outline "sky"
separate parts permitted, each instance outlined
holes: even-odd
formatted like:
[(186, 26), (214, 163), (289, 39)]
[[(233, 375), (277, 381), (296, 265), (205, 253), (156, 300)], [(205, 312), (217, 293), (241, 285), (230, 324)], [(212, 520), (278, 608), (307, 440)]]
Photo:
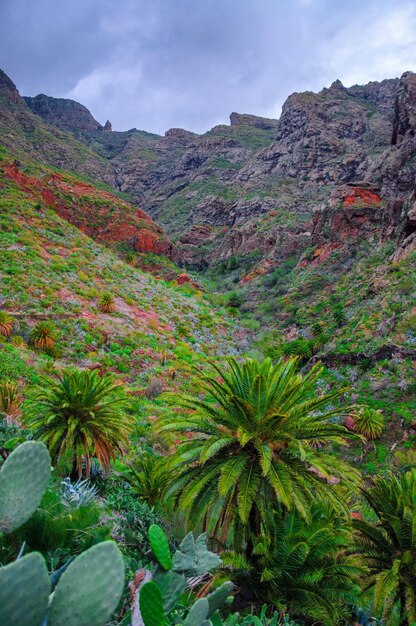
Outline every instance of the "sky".
[(319, 90), (340, 78), (345, 86), (399, 76), (406, 70), (416, 71), (416, 0), (0, 0), (0, 66), (16, 84), (22, 95), (46, 94), (55, 97), (72, 98), (87, 106), (100, 124), (110, 119), (114, 130), (126, 130), (133, 127), (162, 134), (169, 128), (180, 127), (203, 133), (216, 124), (229, 123), (229, 114), (234, 111), (278, 118), (285, 100), (293, 91)]

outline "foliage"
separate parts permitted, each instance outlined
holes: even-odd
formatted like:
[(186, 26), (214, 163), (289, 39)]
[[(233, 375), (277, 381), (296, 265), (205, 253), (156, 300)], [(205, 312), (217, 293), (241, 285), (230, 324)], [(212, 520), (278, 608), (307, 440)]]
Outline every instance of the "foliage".
[(232, 583), (226, 582), (212, 592), (205, 598), (200, 598), (190, 607), (181, 604), (180, 600), (186, 586), (186, 581), (189, 576), (202, 576), (216, 568), (221, 562), (218, 557), (207, 549), (206, 536), (201, 534), (196, 540), (190, 532), (181, 543), (178, 550), (171, 556), (167, 538), (160, 527), (154, 525), (149, 528), (149, 538), (153, 552), (158, 564), (150, 580), (149, 572), (145, 570), (141, 575), (141, 579), (145, 581), (140, 590), (138, 600), (134, 597), (132, 610), (133, 620), (139, 611), (145, 626), (152, 626), (163, 624), (170, 613), (175, 616), (173, 622), (191, 626), (213, 625), (209, 618), (214, 615), (230, 595), (233, 589)]
[(376, 521), (361, 519), (353, 519), (356, 533), (356, 551), (362, 558), (369, 571), (369, 575), (365, 585), (374, 591), (374, 609), (382, 613), (385, 618), (390, 618), (396, 604), (400, 605), (400, 624), (412, 626), (416, 619), (416, 467), (399, 478), (390, 473), (387, 477), (377, 477), (370, 488), (361, 492), (376, 517)]
[(99, 299), (98, 303), (98, 307), (102, 313), (111, 313), (115, 311), (115, 302), (114, 297), (111, 293), (107, 292), (103, 292)]
[(151, 506), (155, 505), (161, 501), (168, 477), (168, 469), (166, 465), (166, 460), (164, 457), (149, 453), (143, 453), (128, 463), (122, 470), (122, 474), (140, 498)]
[(20, 413), (21, 399), (19, 386), (16, 381), (5, 380), (0, 382), (0, 416), (3, 414), (12, 421), (18, 417)]
[(78, 479), (75, 483), (71, 483), (70, 479), (67, 478), (62, 481), (62, 501), (65, 505), (78, 508), (86, 506), (96, 501), (98, 494), (98, 488), (87, 480)]
[(157, 429), (161, 432), (192, 433), (192, 437), (177, 447), (173, 455), (170, 467), (172, 473), (168, 493), (185, 513), (189, 522), (195, 524), (200, 520), (217, 520), (212, 532), (225, 541), (232, 525), (234, 530), (234, 546), (240, 548), (250, 535), (269, 534), (273, 523), (273, 513), (282, 506), (288, 509), (297, 509), (304, 518), (309, 517), (309, 504), (318, 494), (340, 506), (341, 499), (339, 489), (328, 484), (333, 475), (351, 486), (358, 478), (357, 471), (314, 444), (343, 443), (349, 438), (348, 431), (341, 425), (328, 421), (331, 417), (343, 415), (347, 409), (325, 408), (340, 392), (314, 396), (314, 387), (323, 369), (316, 365), (304, 377), (299, 373), (296, 360), (280, 361), (274, 366), (269, 358), (261, 362), (249, 359), (240, 364), (235, 358), (228, 358), (228, 371), (212, 364), (221, 382), (213, 375), (202, 375), (202, 386), (208, 395), (208, 400), (202, 400), (197, 396), (181, 395), (171, 400), (183, 409), (192, 409), (192, 415), (168, 414), (160, 418)]
[(376, 410), (370, 407), (361, 407), (354, 415), (355, 431), (370, 439), (374, 439), (380, 436), (384, 427), (384, 419), (380, 410)]
[(111, 374), (100, 377), (96, 370), (64, 370), (54, 378), (46, 378), (33, 390), (30, 404), (24, 417), (24, 424), (34, 431), (34, 436), (47, 444), (54, 460), (60, 458), (70, 463), (72, 468), (76, 467), (79, 477), (82, 473), (84, 457), (86, 477), (90, 475), (91, 457), (95, 456), (106, 471), (110, 470), (110, 462), (115, 459), (116, 451), (121, 452), (126, 444), (128, 435), (133, 426), (132, 419), (123, 410), (125, 403), (123, 386), (115, 382)]
[(0, 310), (0, 335), (4, 337), (9, 337), (11, 334), (13, 327), (13, 319), (7, 312), (3, 311)]
[(335, 510), (323, 503), (318, 501), (311, 506), (310, 519), (307, 524), (296, 510), (276, 515), (273, 532), (269, 541), (259, 538), (254, 547), (255, 555), (252, 560), (250, 579), (246, 584), (254, 584), (259, 598), (268, 601), (283, 611), (289, 610), (290, 614), (302, 618), (316, 621), (331, 626), (347, 614), (347, 605), (356, 602), (359, 591), (359, 577), (362, 572), (355, 559), (346, 553), (352, 541), (351, 532), (345, 521)]
[(57, 330), (53, 322), (49, 321), (41, 321), (35, 325), (31, 332), (31, 339), (34, 347), (43, 350), (47, 350), (53, 348), (55, 344), (58, 335)]

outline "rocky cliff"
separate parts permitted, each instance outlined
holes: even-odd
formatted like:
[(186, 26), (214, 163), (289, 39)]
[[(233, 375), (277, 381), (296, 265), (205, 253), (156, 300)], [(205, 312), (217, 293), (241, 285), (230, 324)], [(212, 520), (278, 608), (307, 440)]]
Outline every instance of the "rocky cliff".
[[(23, 100), (10, 80), (3, 73), (0, 90), (8, 94), (8, 106), (21, 127), (36, 123), (57, 138), (58, 128), (71, 132), (73, 147), (89, 147), (88, 158), (75, 159), (67, 152), (60, 161), (53, 153), (51, 160), (72, 169), (81, 169), (126, 193), (164, 227), (181, 248), (183, 258), (193, 267), (205, 267), (234, 256), (246, 258), (248, 264), (268, 259), (272, 265), (285, 258), (302, 255), (305, 248), (339, 244), (337, 229), (359, 233), (359, 224), (366, 224), (384, 237), (398, 236), (401, 242), (412, 234), (406, 216), (411, 209), (416, 169), (416, 75), (408, 71), (400, 78), (346, 88), (338, 81), (318, 93), (294, 93), (286, 100), (279, 121), (232, 112), (229, 126), (221, 125), (202, 135), (171, 128), (163, 137), (134, 129), (124, 132), (106, 132), (84, 106), (69, 100), (56, 99), (41, 95)], [(378, 201), (373, 204), (363, 193), (350, 201), (344, 185), (376, 192)], [(35, 148), (46, 161), (46, 151), (38, 142)], [(11, 137), (3, 132), (7, 146)], [(325, 230), (326, 242), (318, 233)]]

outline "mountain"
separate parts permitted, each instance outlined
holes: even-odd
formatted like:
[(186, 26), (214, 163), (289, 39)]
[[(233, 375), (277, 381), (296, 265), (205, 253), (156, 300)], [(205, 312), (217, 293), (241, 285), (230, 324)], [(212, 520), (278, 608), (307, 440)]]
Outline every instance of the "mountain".
[[(414, 372), (416, 353), (416, 189), (416, 74), (405, 72), (402, 77), (346, 88), (338, 81), (318, 93), (294, 93), (286, 100), (279, 121), (232, 112), (229, 125), (220, 125), (201, 135), (181, 129), (169, 129), (163, 137), (135, 129), (119, 133), (96, 121), (86, 108), (75, 102), (42, 95), (23, 99), (10, 79), (0, 74), (0, 141), (8, 150), (3, 174), (14, 181), (35, 175), (37, 194), (53, 193), (49, 207), (99, 242), (109, 244), (124, 258), (135, 249), (141, 253), (137, 228), (145, 228), (141, 242), (158, 241), (158, 246), (144, 244), (147, 251), (159, 253), (160, 262), (143, 260), (142, 265), (171, 278), (184, 271), (168, 264), (177, 262), (199, 273), (196, 281), (223, 295), (214, 297), (232, 305), (228, 310), (245, 324), (247, 334), (256, 333), (256, 350), (264, 354), (296, 353), (303, 359), (321, 359), (328, 367), (324, 383), (340, 381), (347, 386), (351, 384), (350, 399), (363, 401), (393, 416), (388, 438), (401, 438), (404, 422), (410, 428), (416, 410)], [(13, 159), (22, 160), (23, 166), (13, 164)], [(84, 191), (91, 200), (83, 202)]]
[(80, 105), (43, 96), (25, 99), (30, 108), (45, 121), (67, 129), (113, 167), (115, 185), (155, 218), (177, 242), (189, 264), (199, 269), (237, 254), (247, 266), (255, 264), (259, 255), (273, 264), (294, 254), (300, 254), (310, 242), (314, 209), (324, 204), (338, 185), (363, 181), (380, 189), (381, 197), (396, 214), (400, 201), (404, 204), (412, 190), (415, 166), (411, 160), (414, 153), (414, 74), (407, 72), (401, 78), (346, 88), (338, 81), (317, 94), (310, 92), (293, 94), (286, 100), (280, 120), (269, 120), (250, 115), (230, 114), (230, 126), (220, 125), (201, 136), (181, 129), (171, 129), (162, 137), (133, 129), (126, 132), (106, 132)]

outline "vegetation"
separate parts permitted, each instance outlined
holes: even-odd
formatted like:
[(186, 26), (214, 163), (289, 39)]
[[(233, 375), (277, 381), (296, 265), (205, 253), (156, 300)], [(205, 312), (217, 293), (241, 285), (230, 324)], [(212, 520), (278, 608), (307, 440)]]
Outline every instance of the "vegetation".
[(346, 484), (354, 484), (358, 479), (358, 473), (340, 459), (329, 454), (321, 446), (331, 443), (344, 444), (350, 435), (344, 426), (331, 422), (330, 418), (342, 416), (346, 409), (330, 409), (327, 405), (338, 396), (339, 392), (314, 397), (311, 393), (322, 370), (319, 366), (313, 368), (304, 377), (299, 373), (297, 359), (279, 360), (275, 366), (269, 358), (261, 362), (249, 359), (242, 363), (232, 358), (228, 360), (228, 371), (212, 364), (221, 381), (212, 375), (204, 375), (202, 387), (208, 394), (208, 400), (202, 400), (197, 396), (179, 396), (176, 405), (193, 413), (180, 416), (170, 414), (159, 419), (158, 432), (192, 433), (192, 437), (178, 446), (172, 457), (170, 467), (172, 475), (169, 494), (184, 512), (190, 525), (196, 525), (199, 519), (204, 519), (204, 525), (225, 543), (232, 527), (234, 549), (241, 551), (246, 544), (249, 552), (255, 538), (271, 535), (274, 513), (282, 509), (297, 510), (306, 520), (310, 516), (309, 505), (318, 494), (338, 507), (341, 501), (339, 489), (328, 483), (341, 481)]
[(393, 624), (395, 610), (399, 612), (399, 625), (413, 624), (416, 619), (416, 467), (400, 477), (390, 474), (385, 478), (377, 478), (368, 490), (363, 490), (363, 496), (376, 517), (376, 521), (361, 519), (354, 519), (357, 550), (370, 572), (364, 587), (374, 589), (374, 608), (382, 613)]
[(98, 306), (101, 312), (106, 313), (111, 313), (115, 311), (115, 302), (114, 298), (112, 294), (108, 292), (104, 292), (101, 296), (98, 302)]
[(31, 404), (24, 418), (25, 425), (33, 431), (36, 438), (47, 444), (54, 461), (61, 459), (66, 462), (82, 476), (84, 459), (86, 476), (90, 476), (91, 460), (94, 456), (108, 473), (110, 466), (110, 462), (116, 458), (116, 452), (121, 453), (127, 442), (127, 436), (132, 427), (132, 420), (123, 412), (124, 388), (110, 376), (100, 377), (97, 371), (79, 370), (67, 370), (56, 375), (56, 379), (50, 378), (43, 379), (42, 384), (34, 389)]
[(52, 322), (48, 321), (41, 321), (32, 329), (31, 334), (31, 339), (35, 348), (43, 350), (48, 350), (53, 348), (55, 344), (57, 337), (57, 331), (55, 326)]
[(4, 337), (9, 337), (11, 334), (13, 327), (13, 319), (8, 313), (4, 311), (0, 311), (0, 334)]

